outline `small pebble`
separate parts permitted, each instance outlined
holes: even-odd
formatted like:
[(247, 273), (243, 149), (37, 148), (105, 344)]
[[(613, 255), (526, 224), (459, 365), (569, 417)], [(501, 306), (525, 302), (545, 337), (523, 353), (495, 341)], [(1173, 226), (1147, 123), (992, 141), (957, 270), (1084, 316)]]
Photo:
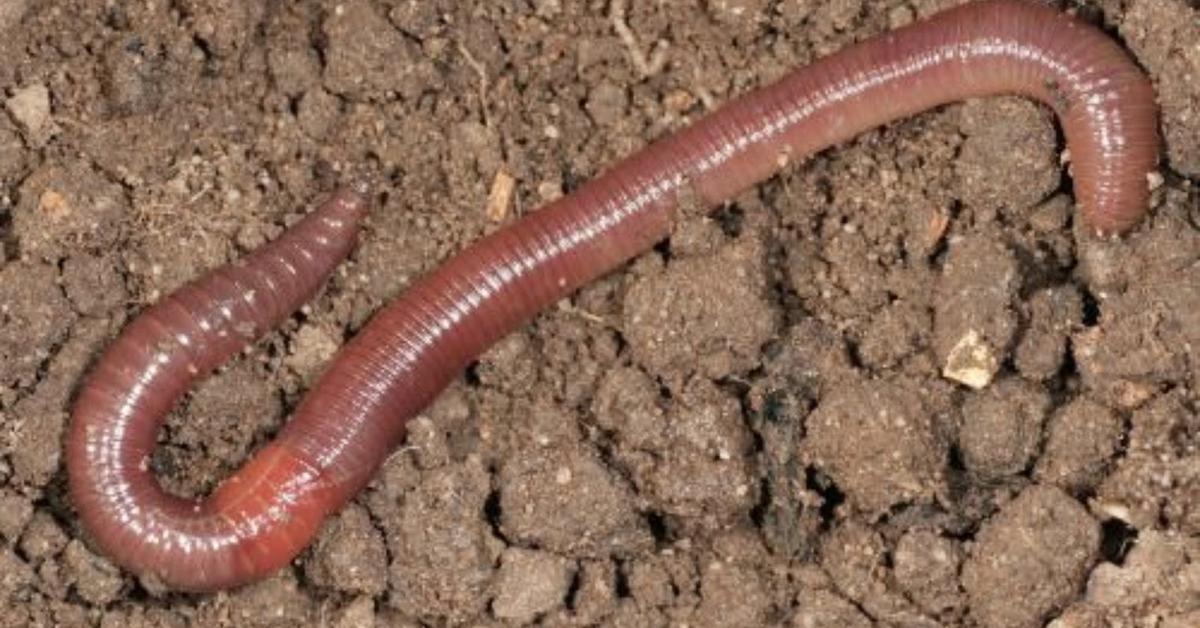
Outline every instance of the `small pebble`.
[(50, 126), (50, 93), (47, 87), (41, 84), (34, 84), (16, 91), (5, 103), (6, 108), (13, 119), (21, 128), (31, 143), (40, 144), (46, 139), (46, 134)]

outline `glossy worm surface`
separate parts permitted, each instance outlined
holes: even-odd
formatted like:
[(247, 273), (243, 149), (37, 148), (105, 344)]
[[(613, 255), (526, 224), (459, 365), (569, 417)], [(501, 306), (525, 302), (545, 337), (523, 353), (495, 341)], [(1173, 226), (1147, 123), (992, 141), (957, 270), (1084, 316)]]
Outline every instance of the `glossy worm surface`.
[(1061, 118), (1072, 160), (1076, 196), (1083, 220), (1101, 232), (1122, 232), (1135, 224), (1146, 210), (1149, 173), (1158, 154), (1156, 101), (1148, 80), (1116, 44), (1091, 27), (1045, 6), (1010, 0), (971, 3), (841, 51), (733, 101), (695, 125), (656, 142), (565, 197), (474, 244), (419, 281), (379, 313), (344, 347), (278, 435), (209, 497), (191, 501), (164, 492), (147, 465), (163, 418), (190, 385), (304, 302), (351, 247), (367, 202), (362, 191), (343, 190), (275, 241), (240, 262), (215, 271), (176, 292), (135, 319), (95, 366), (78, 396), (66, 447), (70, 492), (85, 527), (102, 550), (124, 567), (186, 590), (210, 590), (238, 585), (267, 575), (286, 564), (310, 543), (325, 518), (358, 493), (403, 438), (405, 422), (421, 410), (481, 352), (545, 307), (649, 248), (669, 233), (681, 194), (707, 205), (719, 204), (767, 177), (784, 165), (883, 123), (955, 100), (1002, 93), (1022, 94), (1048, 104)]

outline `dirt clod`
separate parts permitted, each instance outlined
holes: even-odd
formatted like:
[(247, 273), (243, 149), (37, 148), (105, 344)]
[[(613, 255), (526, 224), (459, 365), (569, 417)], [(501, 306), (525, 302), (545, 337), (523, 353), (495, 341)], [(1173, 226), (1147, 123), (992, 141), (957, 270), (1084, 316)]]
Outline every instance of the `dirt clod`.
[(1086, 399), (1079, 399), (1059, 411), (1049, 421), (1044, 449), (1033, 477), (1044, 483), (1052, 484), (1076, 494), (1091, 490), (1102, 477), (1105, 467), (1117, 451), (1124, 428), (1122, 419), (1107, 408)]
[(66, 259), (62, 268), (62, 285), (67, 296), (75, 310), (84, 316), (103, 316), (119, 310), (126, 303), (128, 296), (118, 266), (111, 257), (93, 256), (85, 254), (79, 254)]
[(51, 349), (61, 343), (68, 331), (72, 319), (69, 303), (57, 285), (57, 273), (51, 266), (38, 263), (12, 263), (0, 268), (0, 386), (26, 386), (32, 383), (41, 365), (47, 360)]
[(583, 448), (550, 446), (535, 448), (505, 463), (500, 470), (500, 504), (502, 529), (510, 540), (529, 546), (546, 548), (557, 553), (574, 556), (630, 555), (642, 551), (653, 543), (647, 523), (630, 506), (633, 494), (626, 481), (607, 470), (595, 453)]
[(962, 200), (980, 218), (994, 214), (1003, 207), (1021, 212), (1042, 200), (1057, 188), (1059, 182), (1058, 155), (1055, 149), (1056, 135), (1049, 112), (1025, 100), (1013, 97), (970, 101), (960, 108), (961, 128), (966, 137), (954, 166)]
[(322, 25), (327, 44), (325, 48), (324, 86), (332, 92), (357, 100), (385, 100), (397, 97), (412, 98), (429, 87), (432, 70), (415, 46), (382, 19), (370, 2), (363, 0), (353, 0), (334, 5)]
[(1158, 621), (1162, 627), (1183, 627), (1200, 618), (1200, 603), (1196, 599), (1196, 592), (1200, 586), (1200, 545), (1195, 538), (1182, 538), (1176, 535), (1159, 532), (1149, 532), (1139, 538), (1122, 565), (1102, 563), (1093, 571), (1087, 585), (1085, 608), (1098, 609), (1110, 623)]
[(770, 601), (760, 576), (754, 566), (715, 561), (705, 566), (701, 575), (700, 590), (701, 603), (693, 616), (696, 625), (756, 626), (766, 624)]
[(566, 560), (548, 553), (517, 548), (510, 548), (502, 555), (496, 581), (497, 594), (492, 603), (492, 611), (499, 619), (522, 623), (528, 623), (537, 617), (550, 611), (565, 600), (574, 570), (572, 564)]
[(18, 544), (23, 556), (36, 563), (56, 555), (63, 550), (69, 541), (68, 537), (56, 521), (44, 512), (36, 512), (21, 537)]
[(33, 515), (33, 508), (29, 501), (18, 495), (0, 493), (0, 541), (7, 542), (14, 542), (22, 532)]
[(462, 464), (430, 471), (415, 492), (406, 498), (396, 518), (387, 524), (386, 537), (392, 560), (389, 571), (392, 594), (388, 602), (395, 608), (415, 617), (461, 623), (483, 611), (487, 605), (496, 562), (502, 548), (483, 518), (489, 487), (488, 476), (478, 462)]
[(945, 490), (943, 471), (948, 446), (935, 428), (935, 422), (919, 393), (912, 385), (901, 381), (872, 381), (868, 382), (846, 382), (829, 393), (808, 419), (808, 433), (804, 446), (815, 464), (828, 475), (857, 507), (869, 513), (880, 513), (897, 504), (930, 501)]
[(1028, 311), (1028, 325), (1015, 350), (1014, 361), (1016, 368), (1021, 375), (1034, 381), (1045, 381), (1057, 374), (1063, 366), (1067, 353), (1069, 335), (1083, 323), (1083, 299), (1076, 288), (1065, 286), (1043, 289), (1032, 295), (1026, 306)]
[(365, 509), (358, 507), (349, 507), (325, 526), (314, 547), (314, 559), (307, 571), (310, 578), (319, 585), (344, 592), (377, 595), (385, 591), (387, 580), (387, 554), (383, 537), (373, 525)]
[(48, 135), (52, 130), (50, 94), (49, 89), (43, 84), (34, 84), (16, 91), (13, 95), (6, 100), (5, 105), (11, 117), (19, 126), (30, 144), (41, 147), (48, 139)]
[(64, 558), (70, 578), (74, 580), (75, 589), (83, 599), (94, 605), (103, 606), (117, 597), (123, 585), (124, 581), (118, 568), (107, 560), (92, 553), (79, 540), (73, 540), (66, 547)]
[(312, 607), (312, 601), (300, 592), (296, 579), (287, 570), (280, 574), (237, 590), (230, 597), (230, 615), (234, 623), (255, 628), (285, 628), (302, 624), (309, 615)]
[(30, 3), (30, 0), (14, 0), (10, 2), (6, 2), (0, 10), (0, 32), (3, 32), (18, 24), (24, 16)]
[(5, 598), (11, 598), (18, 591), (31, 585), (34, 580), (34, 574), (29, 564), (8, 548), (0, 548), (0, 594)]
[(1119, 459), (1113, 471), (1100, 485), (1096, 508), (1106, 517), (1115, 517), (1139, 529), (1154, 528), (1164, 520), (1185, 533), (1200, 533), (1200, 453), (1195, 444), (1200, 436), (1200, 418), (1179, 394), (1163, 395), (1132, 414), (1127, 453)]
[(40, 168), (24, 180), (20, 188), (19, 201), (12, 213), (12, 227), (23, 257), (56, 261), (81, 249), (98, 253), (112, 251), (118, 240), (129, 210), (128, 201), (120, 187), (108, 180), (86, 163), (70, 162), (64, 166), (52, 165)]
[(618, 445), (615, 460), (632, 478), (635, 486), (653, 499), (672, 518), (671, 522), (682, 530), (692, 529), (709, 530), (722, 527), (744, 517), (756, 499), (753, 460), (751, 453), (752, 438), (743, 424), (737, 400), (704, 379), (693, 379), (656, 427), (657, 436), (645, 451), (630, 443)]
[(838, 590), (876, 620), (885, 623), (931, 627), (935, 624), (899, 591), (892, 590), (884, 584), (891, 574), (885, 564), (887, 549), (882, 538), (868, 527), (857, 521), (851, 521), (839, 526), (824, 538), (820, 556), (821, 564)]
[(820, 590), (803, 593), (797, 601), (799, 609), (789, 625), (793, 628), (807, 628), (815, 626), (843, 626), (847, 628), (871, 628), (873, 622), (852, 603), (829, 591)]
[(1080, 504), (1058, 489), (1035, 485), (1025, 490), (984, 525), (963, 568), (962, 583), (968, 597), (971, 618), (983, 627), (1032, 628), (1042, 625), (1051, 613), (1064, 607), (1083, 583), (1089, 569), (1097, 557), (1100, 539), (1100, 528)]
[[(1137, 0), (1130, 3), (1127, 15), (1121, 25), (1121, 31), (1140, 61), (1155, 74), (1174, 77), (1195, 74), (1200, 66), (1200, 52), (1194, 44), (1200, 39), (1199, 12), (1195, 6), (1181, 0)], [(1200, 176), (1200, 121), (1195, 114), (1200, 105), (1200, 88), (1195, 81), (1181, 80), (1161, 80), (1156, 83), (1159, 102), (1162, 108), (1167, 152), (1173, 167), (1190, 176)]]
[(766, 300), (766, 273), (761, 242), (747, 237), (723, 248), (713, 256), (684, 258), (669, 265), (664, 271), (650, 273), (631, 284), (625, 298), (623, 324), (633, 357), (651, 371), (665, 374), (699, 372), (711, 378), (718, 378), (750, 369), (757, 362), (758, 349), (771, 338), (776, 328), (776, 314)]
[(990, 481), (1021, 473), (1028, 468), (1042, 441), (1042, 432), (1051, 401), (1048, 395), (1037, 387), (1018, 379), (1005, 379), (982, 391), (972, 394), (963, 405), (963, 425), (958, 439), (964, 461), (968, 470), (983, 480)]
[(958, 579), (964, 557), (964, 550), (959, 542), (939, 536), (929, 531), (916, 530), (907, 534), (898, 542), (894, 555), (894, 565), (896, 578), (908, 595), (925, 613), (936, 616), (958, 611), (966, 604)]

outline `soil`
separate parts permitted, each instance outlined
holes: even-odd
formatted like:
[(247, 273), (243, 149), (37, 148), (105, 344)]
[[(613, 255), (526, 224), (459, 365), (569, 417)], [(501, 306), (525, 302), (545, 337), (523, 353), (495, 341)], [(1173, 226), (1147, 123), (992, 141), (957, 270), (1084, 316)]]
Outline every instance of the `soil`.
[[(793, 167), (711, 215), (690, 216), (668, 242), (553, 308), (494, 348), (413, 424), (407, 444), (291, 568), (259, 584), (212, 596), (174, 594), (125, 574), (92, 550), (65, 495), (61, 440), (71, 398), (87, 366), (133, 314), (182, 282), (275, 236), (325, 190), (353, 174), (379, 181), (378, 202), (357, 250), (313, 304), (194, 391), (169, 419), (152, 465), (174, 492), (206, 493), (276, 431), (331, 354), (382, 304), (465, 244), (561, 195), (633, 150), (798, 64), (952, 4), (959, 0), (712, 0), (700, 3), (196, 0), (10, 0), (0, 5), (0, 533), (0, 626), (760, 626), (1200, 626), (1200, 214), (1196, 184), (1200, 163), (1200, 7), (1186, 0), (1069, 0), (1063, 3), (1121, 40), (1156, 81), (1167, 145), (1149, 219), (1124, 240), (1096, 241), (1075, 220), (1061, 138), (1048, 111), (1015, 97), (951, 105), (884, 128)], [(515, 180), (510, 203), (488, 197)]]

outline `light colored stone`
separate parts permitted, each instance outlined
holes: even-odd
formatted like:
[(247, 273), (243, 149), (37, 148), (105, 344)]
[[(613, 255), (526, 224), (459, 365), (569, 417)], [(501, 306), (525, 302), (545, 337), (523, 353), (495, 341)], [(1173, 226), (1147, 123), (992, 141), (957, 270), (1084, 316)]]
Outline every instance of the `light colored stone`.
[(975, 389), (981, 389), (990, 384), (999, 367), (999, 363), (992, 349), (976, 330), (969, 330), (959, 341), (948, 355), (943, 370), (943, 375), (947, 378)]
[(53, 130), (53, 125), (50, 115), (50, 93), (47, 87), (41, 84), (33, 84), (18, 90), (5, 102), (6, 108), (13, 119), (21, 128), (30, 144), (41, 145), (46, 140)]

